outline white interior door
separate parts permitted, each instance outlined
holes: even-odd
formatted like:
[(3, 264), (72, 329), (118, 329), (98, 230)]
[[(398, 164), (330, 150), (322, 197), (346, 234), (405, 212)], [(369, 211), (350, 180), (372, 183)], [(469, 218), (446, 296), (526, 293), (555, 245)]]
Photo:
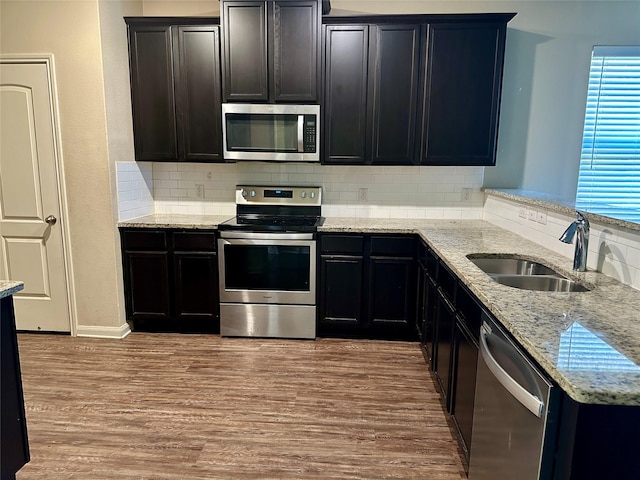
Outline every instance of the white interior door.
[(48, 64), (44, 62), (24, 63), (1, 60), (0, 65), (0, 279), (24, 281), (25, 288), (14, 297), (17, 329), (24, 330), (69, 332), (71, 324), (61, 222), (60, 217), (61, 212), (58, 188), (56, 137)]

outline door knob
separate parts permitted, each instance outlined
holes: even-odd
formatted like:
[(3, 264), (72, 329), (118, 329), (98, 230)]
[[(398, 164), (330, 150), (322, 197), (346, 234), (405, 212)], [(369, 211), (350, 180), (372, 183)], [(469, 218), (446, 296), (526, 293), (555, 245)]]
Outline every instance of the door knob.
[(45, 220), (45, 222), (49, 224), (49, 225), (53, 225), (57, 222), (57, 218), (55, 216), (51, 215), (49, 215)]

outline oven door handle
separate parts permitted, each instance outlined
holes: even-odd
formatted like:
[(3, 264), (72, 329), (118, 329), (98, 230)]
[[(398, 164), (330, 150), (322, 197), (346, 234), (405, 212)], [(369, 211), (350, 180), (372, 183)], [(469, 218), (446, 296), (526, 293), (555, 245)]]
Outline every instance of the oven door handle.
[(220, 234), (220, 238), (237, 239), (247, 239), (254, 240), (252, 239), (271, 240), (313, 240), (314, 234), (312, 233), (261, 233), (255, 232), (233, 231), (222, 231)]

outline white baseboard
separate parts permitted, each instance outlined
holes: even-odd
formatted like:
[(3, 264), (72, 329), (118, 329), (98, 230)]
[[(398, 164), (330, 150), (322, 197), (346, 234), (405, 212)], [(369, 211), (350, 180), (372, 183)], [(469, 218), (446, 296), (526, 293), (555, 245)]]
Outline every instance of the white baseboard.
[(83, 337), (103, 338), (118, 339), (122, 339), (129, 335), (131, 332), (130, 326), (126, 323), (119, 327), (86, 326), (78, 325), (76, 329), (76, 336)]

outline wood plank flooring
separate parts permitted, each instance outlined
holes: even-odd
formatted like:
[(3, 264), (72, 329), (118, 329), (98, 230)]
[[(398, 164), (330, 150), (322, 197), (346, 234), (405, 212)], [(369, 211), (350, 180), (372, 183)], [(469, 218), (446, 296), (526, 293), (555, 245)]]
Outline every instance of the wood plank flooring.
[(232, 339), (209, 335), (151, 334), (135, 333), (123, 340), (87, 339), (53, 335), (19, 334), (19, 340), (31, 460), (17, 475), (18, 480), (49, 479), (401, 479), (458, 480), (465, 478), (458, 451), (417, 343), (323, 339), (307, 341)]

